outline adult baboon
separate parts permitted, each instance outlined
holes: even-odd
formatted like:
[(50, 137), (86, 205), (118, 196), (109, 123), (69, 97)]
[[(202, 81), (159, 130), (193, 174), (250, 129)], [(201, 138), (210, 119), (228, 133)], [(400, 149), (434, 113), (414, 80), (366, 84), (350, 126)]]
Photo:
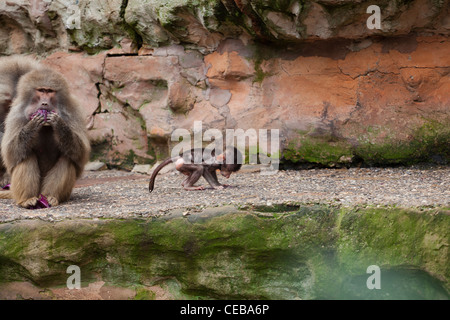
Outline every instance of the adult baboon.
[(15, 88), (16, 95), (5, 121), (5, 130), (1, 145), (1, 152), (4, 164), (11, 177), (11, 190), (0, 192), (0, 198), (13, 198), (20, 207), (31, 208), (35, 207), (41, 195), (45, 196), (51, 206), (55, 206), (64, 201), (68, 200), (76, 180), (81, 174), (89, 156), (90, 148), (83, 117), (74, 99), (70, 93), (65, 79), (58, 73), (46, 67), (38, 66), (20, 77)]

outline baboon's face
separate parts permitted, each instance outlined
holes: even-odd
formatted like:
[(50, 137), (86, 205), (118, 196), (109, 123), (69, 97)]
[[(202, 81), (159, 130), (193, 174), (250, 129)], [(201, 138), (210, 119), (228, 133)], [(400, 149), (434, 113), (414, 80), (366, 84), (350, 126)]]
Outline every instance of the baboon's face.
[(30, 120), (39, 114), (46, 117), (48, 113), (56, 112), (57, 108), (57, 92), (51, 88), (40, 87), (40, 88), (35, 89), (33, 96), (29, 105), (26, 109), (26, 114), (28, 119)]

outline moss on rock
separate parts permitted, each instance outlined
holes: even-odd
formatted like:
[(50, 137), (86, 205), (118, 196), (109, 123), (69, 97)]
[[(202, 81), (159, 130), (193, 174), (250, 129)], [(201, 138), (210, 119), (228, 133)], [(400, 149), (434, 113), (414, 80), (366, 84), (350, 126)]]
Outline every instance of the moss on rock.
[(343, 139), (331, 136), (311, 136), (301, 132), (298, 139), (292, 140), (288, 145), (283, 154), (284, 160), (296, 163), (309, 163), (327, 166), (332, 166), (351, 163), (354, 155), (351, 144), (347, 142)]
[[(306, 132), (298, 132), (297, 138), (291, 139), (284, 151), (284, 160), (295, 163), (309, 163), (327, 166), (348, 165), (357, 160), (369, 165), (380, 165), (384, 166), (395, 165), (410, 165), (423, 162), (436, 162), (440, 164), (450, 162), (450, 127), (446, 121), (441, 122), (428, 120), (423, 125), (411, 130), (407, 140), (396, 137), (396, 133), (389, 134), (390, 128), (370, 127), (365, 129), (365, 133), (359, 132), (351, 139), (329, 135), (314, 136)], [(356, 144), (350, 140), (357, 140)]]
[[(387, 137), (381, 143), (377, 142), (377, 135), (366, 140), (361, 137), (357, 145), (354, 150), (355, 155), (361, 158), (365, 162), (371, 165), (385, 165), (402, 164), (409, 165), (420, 162), (428, 162), (435, 158), (439, 158), (441, 162), (450, 162), (450, 149), (449, 145), (450, 137), (450, 128), (447, 123), (428, 120), (421, 127), (411, 130), (410, 138), (406, 141), (393, 137)], [(378, 135), (385, 130), (379, 130)]]

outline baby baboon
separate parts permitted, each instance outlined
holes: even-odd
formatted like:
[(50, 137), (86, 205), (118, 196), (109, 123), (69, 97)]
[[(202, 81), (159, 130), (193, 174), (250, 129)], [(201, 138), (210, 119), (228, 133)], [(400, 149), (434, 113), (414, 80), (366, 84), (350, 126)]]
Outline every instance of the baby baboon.
[[(205, 159), (205, 149), (198, 149), (198, 153), (193, 149), (179, 156), (166, 159), (154, 171), (150, 179), (149, 186), (149, 192), (153, 191), (156, 176), (163, 167), (173, 162), (176, 166), (176, 169), (188, 177), (181, 183), (185, 190), (204, 190), (204, 186), (194, 186), (195, 183), (203, 176), (211, 186), (216, 189), (220, 189), (227, 186), (219, 183), (216, 173), (216, 170), (220, 170), (222, 176), (226, 177), (228, 179), (233, 172), (237, 172), (241, 168), (243, 159), (242, 155), (238, 149), (233, 147), (234, 148), (227, 148), (225, 153), (216, 156), (214, 150), (212, 150), (211, 155), (212, 159)], [(201, 158), (194, 161), (198, 154)]]

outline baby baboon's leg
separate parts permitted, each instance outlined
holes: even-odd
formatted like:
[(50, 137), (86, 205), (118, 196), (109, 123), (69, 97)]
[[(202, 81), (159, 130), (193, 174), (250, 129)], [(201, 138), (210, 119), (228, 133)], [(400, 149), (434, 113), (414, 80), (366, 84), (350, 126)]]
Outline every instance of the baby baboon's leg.
[(178, 170), (184, 174), (188, 176), (186, 180), (184, 181), (183, 181), (182, 185), (185, 190), (204, 190), (204, 186), (194, 186), (195, 183), (200, 179), (203, 174), (204, 170), (203, 165), (191, 164), (183, 164)]

